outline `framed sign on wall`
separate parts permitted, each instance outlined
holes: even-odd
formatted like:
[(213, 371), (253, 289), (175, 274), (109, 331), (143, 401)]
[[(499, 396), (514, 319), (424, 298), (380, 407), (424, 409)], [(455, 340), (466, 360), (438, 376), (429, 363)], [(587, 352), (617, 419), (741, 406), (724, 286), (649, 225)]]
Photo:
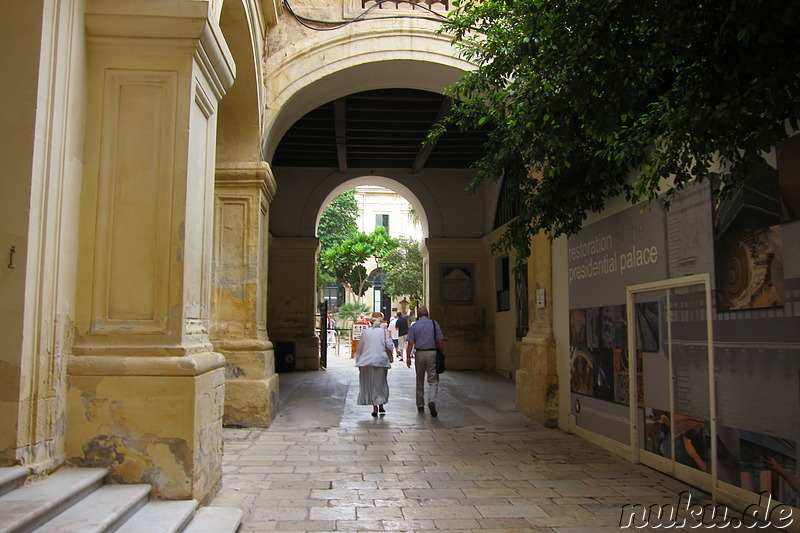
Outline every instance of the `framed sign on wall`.
[(440, 264), (441, 300), (442, 304), (474, 304), (474, 264), (468, 263), (461, 263), (459, 264)]

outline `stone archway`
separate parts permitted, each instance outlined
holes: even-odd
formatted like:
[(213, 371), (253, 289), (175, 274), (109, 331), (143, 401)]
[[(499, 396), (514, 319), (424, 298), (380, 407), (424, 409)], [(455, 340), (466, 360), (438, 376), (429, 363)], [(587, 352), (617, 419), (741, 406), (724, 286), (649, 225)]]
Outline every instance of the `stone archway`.
[[(375, 200), (364, 199), (372, 194), (368, 192), (356, 191), (356, 196), (362, 196), (363, 200), (358, 203), (365, 209), (361, 212), (362, 220), (362, 231), (370, 233), (373, 227), (369, 218), (378, 211), (385, 213), (391, 218), (390, 235), (395, 238), (404, 237), (412, 238), (420, 245), (424, 245), (425, 240), (428, 236), (428, 217), (422, 203), (408, 187), (400, 181), (377, 175), (365, 175), (344, 181), (333, 189), (319, 206), (318, 213), (315, 219), (315, 235), (322, 238), (319, 228), (319, 223), (325, 210), (336, 197), (345, 191), (365, 186), (374, 191), (374, 186), (383, 189), (377, 193), (382, 198)], [(393, 207), (390, 201), (385, 201), (385, 194), (396, 194), (413, 209), (416, 217), (416, 222), (419, 226), (419, 232), (414, 227), (414, 223), (407, 218), (403, 221), (405, 209), (401, 205)], [(368, 274), (372, 276), (377, 272), (383, 272), (382, 264), (370, 258), (364, 265)], [(348, 294), (348, 302), (352, 298), (359, 299), (365, 303), (369, 304), (371, 292), (368, 288), (367, 293), (359, 297), (352, 292)], [(310, 221), (313, 210), (309, 211), (308, 221)]]
[[(333, 72), (324, 71), (307, 73), (287, 87), (277, 87), (270, 92), (279, 92), (270, 102), (265, 119), (267, 134), (265, 138), (264, 158), (270, 161), (281, 138), (296, 120), (321, 104), (349, 94), (375, 89), (392, 88), (416, 89), (439, 93), (458, 79), (471, 66), (464, 62), (437, 62), (439, 55), (417, 59), (383, 58), (376, 54), (371, 62), (355, 62), (366, 58), (360, 56), (340, 62), (341, 69)], [(288, 95), (291, 90), (297, 91)], [(281, 106), (277, 110), (273, 106)]]
[[(273, 221), (273, 226), (278, 233), (270, 238), (269, 295), (270, 333), (275, 342), (292, 346), (295, 368), (299, 370), (315, 370), (319, 368), (319, 346), (314, 331), (315, 300), (317, 289), (315, 284), (317, 256), (319, 249), (317, 230), (320, 217), (330, 201), (343, 191), (361, 185), (379, 185), (400, 194), (417, 210), (423, 230), (423, 240), (429, 236), (430, 226), (441, 228), (441, 214), (436, 208), (433, 195), (419, 184), (409, 184), (408, 179), (418, 179), (400, 173), (383, 175), (364, 174), (355, 171), (347, 174), (337, 173), (323, 177), (311, 190), (302, 190), (302, 206), (289, 199), (286, 204), (281, 204), (279, 197), (274, 206), (278, 216), (291, 213), (298, 217), (292, 219), (289, 223)], [(293, 232), (293, 236), (285, 236), (286, 232)]]
[(463, 72), (474, 68), (471, 64), (459, 58), (447, 37), (437, 33), (438, 25), (424, 19), (408, 20), (403, 28), (386, 21), (378, 20), (362, 22), (356, 27), (351, 26), (332, 36), (306, 32), (298, 35), (288, 33), (280, 40), (272, 44), (275, 51), (266, 59), (266, 69), (273, 74), (267, 80), (267, 108), (265, 116), (264, 158), (269, 162), (282, 136), (297, 119), (322, 103), (349, 94), (373, 89), (402, 87), (439, 92), (457, 80)]
[[(374, 89), (391, 88), (419, 89), (440, 93), (472, 66), (458, 58), (447, 37), (437, 33), (438, 25), (422, 19), (407, 19), (401, 24), (384, 20), (365, 21), (333, 33), (308, 31), (298, 27), (287, 27), (277, 40), (269, 42), (271, 54), (266, 60), (266, 69), (273, 74), (267, 80), (267, 110), (265, 118), (265, 143), (263, 151), (266, 160), (271, 162), (279, 141), (296, 120), (322, 104), (352, 93)], [(316, 253), (318, 249), (316, 226), (325, 201), (345, 182), (363, 177), (364, 172), (332, 173), (310, 177), (314, 184), (295, 191), (293, 177), (286, 174), (277, 175), (278, 191), (271, 218), (269, 305), (270, 333), (275, 340), (293, 341), (295, 347), (297, 368), (317, 369), (317, 340), (313, 334)], [(406, 198), (414, 198), (415, 208), (426, 214), (425, 236), (438, 238), (461, 232), (458, 222), (447, 224), (460, 218), (461, 212), (453, 216), (437, 197), (438, 192), (420, 176), (404, 172), (392, 173), (380, 171), (374, 173), (403, 186)], [(460, 246), (477, 247), (478, 239), (461, 239)], [(481, 231), (462, 231), (464, 237), (482, 235)], [(450, 187), (463, 190), (462, 184)]]
[(216, 157), (217, 167), (224, 167), (226, 163), (261, 162), (261, 135), (265, 101), (265, 88), (263, 82), (263, 70), (261, 59), (264, 42), (263, 32), (259, 30), (255, 4), (244, 0), (229, 0), (223, 4), (219, 24), (236, 65), (236, 79), (220, 103), (216, 143)]
[[(397, 193), (409, 202), (416, 211), (418, 215), (423, 234), (423, 238), (427, 238), (430, 234), (430, 227), (429, 216), (424, 206), (430, 202), (424, 202), (404, 183), (398, 179), (377, 175), (365, 175), (351, 178), (345, 181), (331, 177), (331, 180), (321, 183), (319, 187), (310, 193), (302, 218), (302, 230), (304, 234), (309, 230), (307, 226), (313, 222), (313, 235), (317, 235), (319, 221), (326, 206), (337, 196), (346, 190), (363, 185), (375, 185), (383, 187)], [(339, 183), (326, 194), (321, 202), (317, 200), (333, 183)], [(440, 218), (440, 214), (436, 213), (435, 217)], [(316, 216), (313, 215), (316, 210)]]
[[(269, 274), (269, 306), (270, 336), (277, 341), (295, 343), (295, 360), (298, 369), (318, 369), (316, 339), (314, 331), (315, 266), (319, 243), (316, 233), (318, 219), (325, 206), (335, 194), (355, 184), (376, 184), (399, 192), (415, 205), (424, 222), (425, 234), (423, 251), (426, 291), (440, 317), (446, 312), (448, 325), (453, 333), (462, 323), (470, 332), (462, 335), (454, 333), (453, 361), (459, 352), (463, 353), (462, 368), (486, 368), (481, 356), (473, 348), (482, 341), (485, 325), (482, 318), (487, 296), (476, 291), (487, 279), (487, 254), (481, 233), (484, 204), (480, 196), (470, 196), (463, 192), (467, 173), (451, 171), (417, 176), (403, 171), (383, 172), (379, 175), (366, 175), (362, 172), (343, 173), (303, 169), (293, 173), (284, 169), (277, 169), (278, 193), (272, 207)], [(440, 264), (455, 263), (469, 265), (475, 281), (475, 297), (451, 307), (439, 297), (441, 286), (439, 279)]]

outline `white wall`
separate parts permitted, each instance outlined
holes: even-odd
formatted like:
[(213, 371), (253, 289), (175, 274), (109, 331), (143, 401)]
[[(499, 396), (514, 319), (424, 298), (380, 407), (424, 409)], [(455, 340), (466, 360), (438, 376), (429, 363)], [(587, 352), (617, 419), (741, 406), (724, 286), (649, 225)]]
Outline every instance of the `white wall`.
[(376, 215), (389, 215), (389, 235), (394, 238), (409, 237), (421, 243), (423, 236), (421, 225), (412, 216), (413, 207), (403, 196), (398, 193), (380, 186), (357, 186), (355, 195), (359, 211), (357, 219), (358, 230), (370, 234), (376, 227)]

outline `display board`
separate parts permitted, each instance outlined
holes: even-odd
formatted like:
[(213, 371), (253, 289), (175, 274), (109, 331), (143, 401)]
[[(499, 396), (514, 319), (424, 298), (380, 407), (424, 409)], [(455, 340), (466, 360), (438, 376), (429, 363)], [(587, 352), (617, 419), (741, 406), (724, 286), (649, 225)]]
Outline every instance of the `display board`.
[[(568, 240), (568, 261), (571, 412), (578, 426), (625, 444), (629, 444), (629, 392), (631, 375), (638, 380), (637, 415), (647, 428), (637, 445), (663, 455), (663, 421), (674, 431), (695, 435), (697, 447), (709, 449), (709, 402), (716, 401), (718, 461), (717, 468), (719, 480), (757, 493), (768, 491), (779, 501), (797, 506), (798, 452), (800, 409), (800, 220), (783, 206), (797, 202), (784, 200), (776, 172), (763, 170), (751, 184), (715, 205), (709, 184), (690, 187), (674, 200), (668, 212), (656, 204), (650, 208), (632, 207), (589, 225)], [(668, 311), (663, 297), (635, 303), (636, 370), (628, 369), (626, 287), (701, 273), (709, 273), (713, 292), (709, 311), (698, 293), (674, 291)], [(716, 400), (709, 397), (708, 374), (697, 371), (709, 355), (692, 342), (666, 347), (664, 330), (668, 312), (673, 335), (690, 340), (704, 326), (708, 312), (712, 321)], [(663, 379), (667, 372), (682, 385), (673, 392), (675, 409), (698, 414), (692, 418), (668, 412), (670, 384)]]

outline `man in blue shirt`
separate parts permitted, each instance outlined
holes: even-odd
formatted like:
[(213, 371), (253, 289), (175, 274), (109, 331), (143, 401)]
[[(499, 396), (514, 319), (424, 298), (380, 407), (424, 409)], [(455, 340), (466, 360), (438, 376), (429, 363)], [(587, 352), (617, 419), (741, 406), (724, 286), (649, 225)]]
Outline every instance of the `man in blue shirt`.
[(416, 347), (415, 357), (416, 383), (416, 401), (418, 412), (423, 413), (425, 404), (424, 384), (427, 375), (428, 389), (428, 405), (431, 416), (436, 417), (438, 413), (435, 404), (438, 391), (439, 376), (436, 370), (436, 348), (444, 350), (442, 329), (437, 322), (429, 319), (427, 307), (419, 307), (418, 312), (418, 321), (411, 325), (407, 336), (406, 357), (407, 367), (411, 368), (412, 351)]

